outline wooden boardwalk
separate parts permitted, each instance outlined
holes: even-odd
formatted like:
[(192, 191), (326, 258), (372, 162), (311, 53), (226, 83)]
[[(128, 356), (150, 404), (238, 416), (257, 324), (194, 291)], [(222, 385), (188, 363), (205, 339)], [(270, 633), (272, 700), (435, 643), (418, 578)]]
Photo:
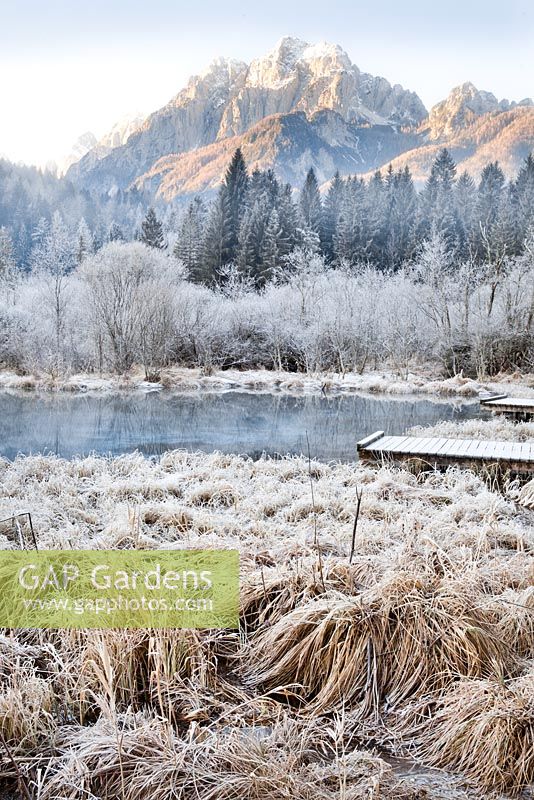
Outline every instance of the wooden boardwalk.
[(495, 412), (507, 415), (517, 419), (529, 419), (534, 417), (534, 398), (519, 398), (509, 397), (505, 395), (495, 395), (479, 400), (482, 406)]
[(361, 460), (368, 461), (400, 462), (413, 461), (423, 462), (430, 468), (440, 468), (457, 465), (476, 470), (486, 467), (497, 466), (504, 470), (523, 475), (534, 473), (534, 442), (516, 442), (490, 441), (478, 439), (461, 439), (433, 437), (385, 436), (383, 431), (378, 431), (357, 443), (357, 449)]

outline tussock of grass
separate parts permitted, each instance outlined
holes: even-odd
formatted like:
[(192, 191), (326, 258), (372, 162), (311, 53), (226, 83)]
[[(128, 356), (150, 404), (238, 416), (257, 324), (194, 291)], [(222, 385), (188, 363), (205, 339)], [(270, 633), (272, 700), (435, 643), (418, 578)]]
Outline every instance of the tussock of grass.
[(201, 798), (205, 800), (335, 800), (362, 800), (381, 797), (399, 800), (417, 800), (417, 791), (397, 780), (389, 766), (380, 757), (352, 748), (346, 751), (339, 726), (323, 724), (305, 725), (282, 718), (271, 727), (241, 728), (217, 732), (211, 729), (198, 730), (186, 740), (180, 739), (170, 727), (160, 720), (127, 715), (119, 719), (120, 738), (108, 720), (102, 720), (93, 728), (90, 738), (86, 729), (63, 730), (59, 746), (65, 756), (60, 769), (47, 784), (41, 800), (56, 800), (59, 791), (63, 800), (80, 800), (89, 796), (135, 799), (168, 800), (172, 798)]
[(511, 681), (467, 680), (459, 682), (450, 691), (437, 699), (431, 719), (423, 710), (422, 717), (426, 717), (412, 733), (419, 737), (418, 756), (430, 764), (461, 772), (486, 790), (519, 794), (524, 787), (534, 782), (534, 671), (531, 667), (527, 673)]
[(518, 496), (517, 500), (520, 505), (528, 509), (534, 510), (534, 479), (523, 486)]
[(378, 712), (383, 703), (391, 707), (404, 701), (415, 693), (444, 688), (460, 676), (480, 677), (491, 675), (501, 676), (515, 669), (514, 655), (494, 633), (490, 611), (480, 609), (477, 604), (478, 597), (458, 588), (450, 593), (445, 582), (427, 584), (419, 576), (397, 574), (386, 578), (375, 587), (352, 598), (335, 594), (308, 602), (283, 617), (271, 627), (258, 632), (251, 642), (249, 678), (256, 687), (307, 702), (306, 710), (310, 713), (327, 713), (345, 704), (361, 704), (362, 713)]

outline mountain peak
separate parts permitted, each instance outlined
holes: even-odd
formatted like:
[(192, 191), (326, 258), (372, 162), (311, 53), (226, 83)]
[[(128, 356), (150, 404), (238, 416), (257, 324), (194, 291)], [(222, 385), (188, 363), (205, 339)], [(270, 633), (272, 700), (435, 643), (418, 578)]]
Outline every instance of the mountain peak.
[(291, 57), (295, 60), (299, 58), (305, 48), (309, 46), (307, 42), (299, 38), (288, 35), (285, 35), (280, 38), (271, 51), (270, 50), (266, 57), (275, 55), (280, 58)]
[(511, 107), (508, 100), (499, 100), (490, 92), (480, 90), (471, 82), (467, 81), (451, 90), (447, 98), (437, 104), (431, 109), (428, 119), (428, 128), (429, 138), (433, 140), (446, 138), (454, 134), (463, 127), (472, 123), (477, 118), (485, 114), (497, 111), (506, 111)]
[(246, 63), (235, 59), (219, 56), (212, 60), (207, 67), (201, 74), (199, 77), (204, 78), (211, 75), (223, 73), (227, 73), (230, 74), (242, 71), (248, 67)]
[(276, 43), (275, 47), (264, 56), (253, 61), (250, 66), (247, 81), (250, 85), (263, 85), (267, 80), (270, 84), (280, 83), (294, 76), (299, 69), (318, 76), (326, 77), (334, 72), (343, 70), (356, 69), (352, 64), (346, 52), (339, 46), (325, 41), (313, 44), (292, 36), (284, 36)]
[(383, 78), (362, 73), (340, 46), (327, 42), (312, 44), (292, 36), (283, 36), (271, 51), (248, 64), (230, 59), (219, 58), (212, 62), (204, 73), (192, 77), (187, 84), (167, 105), (150, 115), (128, 141), (103, 157), (94, 150), (72, 168), (71, 178), (82, 180), (84, 184), (107, 190), (117, 185), (125, 189), (138, 175), (146, 173), (160, 157), (198, 149), (234, 136), (241, 136), (264, 119), (279, 115), (300, 113), (310, 122), (319, 111), (332, 111), (345, 123), (358, 126), (385, 126), (397, 132), (399, 124), (406, 128), (415, 128), (428, 114), (417, 95), (397, 85), (393, 86)]

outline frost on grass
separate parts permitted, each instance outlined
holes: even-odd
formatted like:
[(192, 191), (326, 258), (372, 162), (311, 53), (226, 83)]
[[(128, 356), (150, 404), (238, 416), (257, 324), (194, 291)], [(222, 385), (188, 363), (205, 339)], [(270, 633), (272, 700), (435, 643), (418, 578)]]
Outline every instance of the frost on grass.
[(415, 426), (407, 432), (415, 436), (431, 436), (451, 438), (482, 439), (489, 440), (522, 442), (534, 439), (534, 422), (515, 422), (501, 415), (496, 415), (488, 419), (472, 419), (459, 422), (444, 420), (430, 426)]
[[(530, 697), (534, 648), (534, 529), (532, 512), (488, 487), (479, 476), (458, 469), (416, 476), (404, 470), (312, 462), (298, 457), (276, 460), (172, 451), (153, 461), (136, 454), (110, 459), (94, 457), (70, 461), (38, 456), (0, 462), (0, 517), (31, 510), (40, 547), (156, 548), (235, 547), (241, 551), (241, 631), (6, 632), (0, 639), (0, 728), (15, 762), (42, 799), (173, 797), (276, 799), (443, 798), (472, 796), (455, 790), (446, 771), (433, 776), (431, 789), (400, 775), (372, 750), (377, 742), (387, 751), (417, 759), (419, 772), (435, 767), (459, 773), (485, 793), (492, 789), (517, 794), (534, 781), (534, 711)], [(349, 562), (358, 489), (364, 490), (353, 559)], [(1, 755), (5, 780), (17, 780), (13, 761)], [(1, 548), (15, 546), (2, 536)]]

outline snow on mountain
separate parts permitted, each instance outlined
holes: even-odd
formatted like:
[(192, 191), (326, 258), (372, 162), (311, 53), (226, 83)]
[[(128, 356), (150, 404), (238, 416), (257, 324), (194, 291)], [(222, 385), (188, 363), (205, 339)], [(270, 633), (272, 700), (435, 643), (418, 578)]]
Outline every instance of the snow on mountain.
[(130, 136), (141, 127), (147, 115), (138, 111), (124, 116), (118, 121), (113, 126), (98, 142), (99, 146), (111, 149), (125, 144)]
[(221, 179), (231, 147), (241, 146), (252, 166), (273, 168), (285, 179), (298, 185), (311, 165), (325, 181), (338, 169), (343, 173), (363, 173), (386, 165), (392, 160), (413, 167), (417, 180), (424, 180), (437, 147), (448, 145), (459, 160), (470, 158), (475, 171), (500, 156), (507, 171), (516, 167), (520, 159), (534, 147), (531, 100), (527, 99), (518, 104), (497, 98), (467, 82), (453, 89), (447, 98), (427, 112), (417, 94), (382, 78), (361, 71), (340, 46), (326, 42), (312, 44), (286, 35), (269, 52), (249, 63), (218, 57), (201, 74), (194, 76), (166, 105), (143, 120), (137, 119), (125, 126), (119, 124), (68, 170), (69, 178), (84, 187), (101, 192), (136, 187), (172, 200), (175, 195), (212, 189)]
[(97, 140), (95, 135), (91, 132), (87, 132), (78, 137), (78, 139), (73, 144), (70, 152), (57, 166), (57, 171), (60, 176), (66, 173), (70, 166), (76, 163), (85, 155), (97, 145)]
[(81, 135), (73, 145), (71, 151), (60, 163), (56, 168), (59, 175), (65, 174), (71, 166), (77, 163), (86, 155), (90, 153), (92, 159), (105, 157), (113, 148), (118, 147), (126, 143), (131, 134), (140, 128), (146, 116), (140, 112), (136, 112), (125, 115), (118, 121), (111, 128), (99, 141), (92, 132), (87, 132)]
[(322, 109), (334, 111), (349, 123), (360, 125), (400, 125), (414, 127), (426, 117), (426, 110), (417, 95), (387, 81), (361, 72), (339, 46), (327, 43), (312, 45), (297, 38), (283, 37), (271, 52), (249, 64), (229, 59), (216, 59), (202, 74), (192, 77), (186, 86), (165, 106), (148, 117), (139, 130), (132, 133), (127, 142), (102, 156), (101, 143), (71, 168), (68, 176), (86, 187), (109, 191), (115, 188), (127, 188), (137, 177), (146, 173), (161, 157), (190, 151), (244, 133), (266, 118), (275, 115), (302, 112), (309, 118)]

